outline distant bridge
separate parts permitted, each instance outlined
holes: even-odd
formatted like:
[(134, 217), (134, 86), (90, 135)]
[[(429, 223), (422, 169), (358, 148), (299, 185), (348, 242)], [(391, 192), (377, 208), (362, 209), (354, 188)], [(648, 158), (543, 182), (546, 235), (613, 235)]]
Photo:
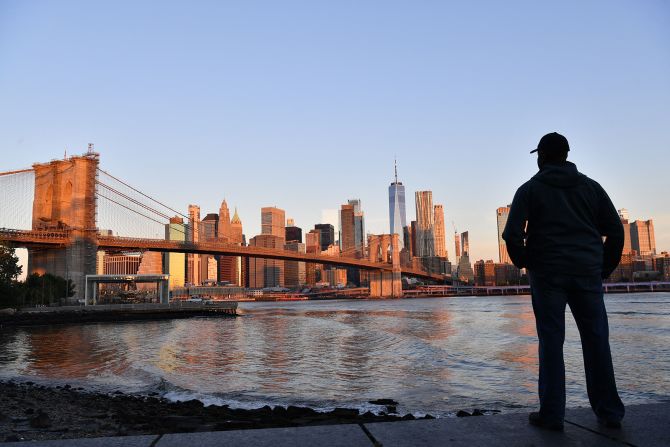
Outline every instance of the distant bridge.
[[(28, 169), (0, 172), (3, 194), (0, 198), (11, 202), (2, 204), (3, 213), (0, 217), (0, 229), (0, 242), (29, 249), (28, 273), (50, 273), (74, 280), (77, 295), (85, 291), (85, 275), (96, 273), (96, 254), (98, 250), (122, 252), (166, 252), (295, 261), (340, 267), (353, 267), (369, 271), (370, 291), (372, 296), (402, 296), (401, 274), (438, 282), (449, 282), (450, 277), (437, 273), (400, 265), (398, 235), (370, 235), (368, 245), (353, 253), (326, 254), (322, 253), (305, 253), (282, 249), (247, 246), (209, 239), (200, 241), (184, 233), (180, 240), (167, 240), (157, 233), (163, 233), (172, 216), (179, 215), (189, 220), (192, 218), (160, 202), (99, 168), (99, 154), (90, 151), (85, 155), (33, 165), (33, 169)], [(117, 233), (137, 233), (137, 228), (153, 224), (153, 234), (149, 237), (120, 237), (99, 230), (101, 227)], [(12, 217), (25, 222), (29, 218), (31, 228), (15, 228), (5, 222)], [(101, 211), (112, 223), (108, 228), (99, 225)], [(120, 222), (118, 217), (124, 213), (133, 217), (127, 222)], [(18, 197), (23, 189), (33, 189), (30, 196)], [(32, 199), (32, 215), (26, 209), (25, 202)], [(28, 184), (25, 175), (34, 175), (34, 181)], [(101, 198), (107, 207), (101, 209), (98, 203)], [(7, 212), (13, 212), (19, 216), (8, 216)]]

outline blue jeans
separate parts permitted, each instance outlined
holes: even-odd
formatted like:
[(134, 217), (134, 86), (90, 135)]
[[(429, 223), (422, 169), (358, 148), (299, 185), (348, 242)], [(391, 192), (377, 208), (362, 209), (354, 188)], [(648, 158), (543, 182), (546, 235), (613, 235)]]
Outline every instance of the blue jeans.
[(539, 341), (539, 382), (540, 414), (544, 419), (563, 422), (565, 411), (565, 370), (563, 354), (563, 347), (565, 335), (565, 308), (568, 303), (580, 333), (585, 368), (587, 391), (591, 406), (597, 417), (619, 421), (623, 418), (625, 410), (617, 392), (608, 337), (609, 333), (607, 316), (603, 298), (602, 279), (598, 276), (575, 276), (529, 271), (533, 307)]

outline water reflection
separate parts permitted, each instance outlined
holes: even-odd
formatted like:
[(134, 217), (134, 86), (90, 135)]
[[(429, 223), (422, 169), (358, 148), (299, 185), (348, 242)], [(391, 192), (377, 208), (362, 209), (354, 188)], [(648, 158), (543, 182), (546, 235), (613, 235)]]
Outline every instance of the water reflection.
[[(119, 387), (143, 393), (154, 389), (199, 397), (208, 396), (238, 404), (258, 405), (268, 403), (338, 406), (358, 405), (372, 398), (391, 397), (401, 401), (403, 411), (442, 413), (459, 407), (498, 407), (536, 404), (537, 351), (534, 319), (528, 297), (482, 297), (388, 301), (351, 301), (291, 303), (246, 303), (241, 306), (243, 316), (235, 319), (199, 319), (135, 323), (23, 328), (0, 333), (0, 373), (4, 377), (33, 377), (54, 381), (78, 380), (93, 388)], [(670, 332), (670, 294), (653, 294), (653, 304), (647, 295), (625, 295), (608, 298), (612, 343), (618, 382), (627, 404), (670, 394)], [(587, 405), (579, 340), (572, 318), (568, 315), (565, 351), (569, 405)]]

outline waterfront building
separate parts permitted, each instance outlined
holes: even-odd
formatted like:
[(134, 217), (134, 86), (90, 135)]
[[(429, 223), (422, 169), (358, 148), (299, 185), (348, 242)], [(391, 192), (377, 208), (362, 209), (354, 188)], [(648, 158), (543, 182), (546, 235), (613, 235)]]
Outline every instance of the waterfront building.
[(470, 284), (474, 284), (474, 273), (467, 253), (463, 253), (459, 259), (457, 271), (457, 277), (459, 281)]
[(661, 255), (654, 258), (654, 270), (659, 272), (661, 281), (670, 281), (670, 254), (667, 252), (662, 252)]
[[(389, 210), (390, 234), (397, 234), (400, 236), (403, 234), (403, 229), (407, 226), (406, 221), (405, 192), (405, 188), (403, 184), (398, 181), (397, 168), (397, 164), (395, 164), (395, 178), (389, 187)], [(400, 241), (402, 245), (400, 249), (404, 248), (404, 240), (401, 236)]]
[(491, 260), (483, 261), (485, 260), (480, 260), (475, 262), (474, 267), (474, 281), (475, 285), (480, 286), (492, 286), (496, 285), (495, 263)]
[(333, 224), (316, 224), (314, 229), (320, 231), (320, 237), (321, 251), (327, 250), (329, 246), (333, 245), (335, 243), (334, 228)]
[(520, 281), (520, 270), (511, 263), (495, 263), (495, 285), (500, 286), (514, 285), (518, 285)]
[[(187, 235), (187, 241), (192, 242), (199, 242), (200, 236), (200, 206), (189, 204), (188, 209), (189, 221)], [(187, 283), (194, 285), (201, 285), (201, 255), (189, 253), (187, 256), (187, 263), (186, 267)]]
[[(279, 260), (249, 257), (249, 266), (248, 275), (250, 288), (280, 287), (284, 287), (284, 261)], [(284, 238), (269, 234), (262, 234), (254, 237), (249, 240), (249, 245), (263, 248), (280, 249), (284, 249)]]
[[(169, 274), (169, 290), (179, 287), (183, 287), (186, 281), (186, 255), (183, 253), (164, 253), (164, 273)], [(165, 227), (165, 236), (166, 240), (185, 241), (187, 234), (187, 229), (182, 217), (174, 216)]]
[[(306, 284), (306, 263), (298, 261), (284, 261), (284, 283), (285, 287), (297, 288)], [(297, 241), (287, 241), (284, 247), (287, 250), (302, 253), (306, 253), (306, 245)]]
[(435, 251), (435, 256), (442, 258), (448, 259), (448, 254), (446, 246), (446, 234), (444, 212), (443, 205), (437, 203), (434, 207), (434, 229)]
[(499, 263), (511, 263), (504, 239), (503, 240), (502, 234), (506, 225), (511, 207), (511, 204), (506, 206), (497, 208), (496, 213), (497, 223), (498, 237), (499, 259)]
[(652, 256), (656, 254), (656, 250), (653, 220), (651, 219), (645, 221), (637, 220), (631, 223), (631, 245), (633, 250), (637, 252), (638, 255), (643, 256)]
[(347, 270), (342, 268), (330, 268), (332, 269), (322, 271), (324, 277), (321, 282), (326, 283), (332, 287), (342, 286), (340, 287), (346, 286), (347, 282)]
[(284, 239), (285, 237), (285, 211), (276, 207), (263, 207), (261, 210), (261, 234), (266, 235), (272, 235)]
[(141, 254), (105, 254), (103, 260), (103, 274), (110, 275), (133, 275), (137, 274), (141, 260)]
[(417, 257), (430, 257), (435, 256), (434, 239), (434, 212), (432, 198), (432, 191), (416, 191), (415, 198), (417, 225), (416, 233), (417, 253)]

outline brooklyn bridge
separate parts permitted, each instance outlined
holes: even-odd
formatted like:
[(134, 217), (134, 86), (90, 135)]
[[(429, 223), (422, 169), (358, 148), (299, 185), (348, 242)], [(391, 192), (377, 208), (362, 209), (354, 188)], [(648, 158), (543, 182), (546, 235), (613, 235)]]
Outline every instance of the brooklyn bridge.
[[(169, 223), (170, 212), (189, 217), (101, 169), (99, 154), (90, 149), (86, 154), (43, 163), (36, 163), (30, 168), (4, 172), (0, 172), (0, 183), (2, 207), (0, 217), (0, 242), (18, 248), (26, 248), (28, 252), (27, 273), (51, 273), (71, 280), (75, 286), (75, 299), (82, 298), (86, 285), (86, 276), (95, 274), (98, 250), (117, 252), (152, 252), (220, 255), (295, 261), (340, 267), (354, 267), (368, 272), (370, 295), (381, 297), (402, 297), (402, 275), (443, 283), (449, 277), (412, 266), (400, 266), (398, 234), (368, 235), (366, 250), (353, 253), (343, 252), (335, 254), (309, 253), (229, 243), (218, 240), (167, 240), (148, 228), (163, 227)], [(122, 221), (118, 216), (127, 216)]]

